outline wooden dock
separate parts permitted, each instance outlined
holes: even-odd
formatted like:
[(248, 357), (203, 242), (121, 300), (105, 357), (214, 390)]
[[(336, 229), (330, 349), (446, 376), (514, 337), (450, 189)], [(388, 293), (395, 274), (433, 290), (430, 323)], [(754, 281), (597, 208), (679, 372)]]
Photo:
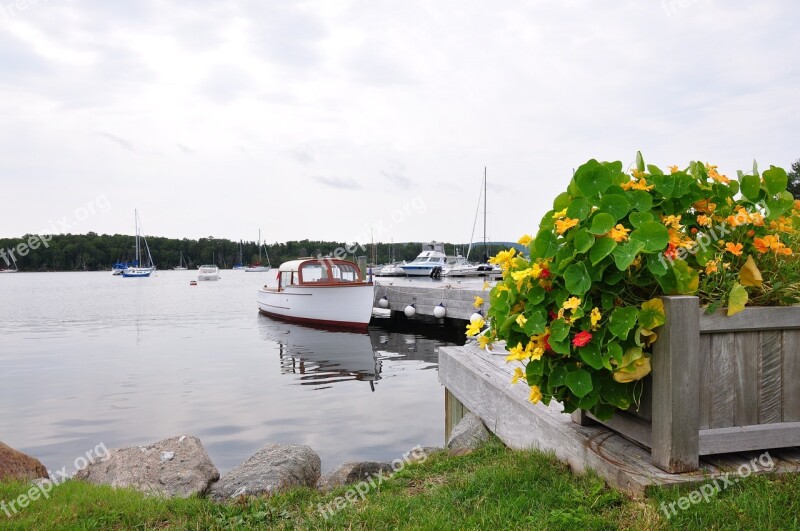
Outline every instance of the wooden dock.
[[(581, 425), (573, 421), (570, 415), (564, 414), (559, 403), (533, 404), (528, 401), (529, 389), (524, 383), (511, 385), (514, 364), (505, 363), (505, 351), (497, 347), (491, 352), (481, 350), (471, 343), (463, 347), (443, 347), (439, 353), (439, 380), (445, 386), (446, 430), (447, 434), (468, 410), (482, 418), (485, 425), (508, 446), (515, 449), (536, 449), (553, 453), (579, 474), (591, 468), (611, 485), (636, 496), (642, 495), (648, 487), (708, 481), (716, 477), (736, 474), (741, 467), (749, 465), (765, 451), (742, 452), (701, 457), (698, 471), (670, 474), (653, 465), (650, 450), (599, 424)], [(768, 450), (768, 455), (774, 466), (768, 469), (756, 467), (753, 473), (777, 473), (800, 472), (800, 447)]]
[[(452, 280), (429, 281), (425, 280), (416, 281), (402, 278), (386, 278), (376, 279), (373, 306), (379, 308), (379, 302), (384, 296), (388, 301), (389, 309), (394, 312), (403, 312), (408, 305), (415, 304), (416, 316), (426, 316), (433, 317), (433, 309), (441, 303), (446, 309), (445, 319), (453, 319), (469, 321), (471, 315), (480, 310), (485, 314), (488, 308), (489, 290), (482, 290), (483, 279), (466, 281)], [(485, 299), (484, 304), (477, 309), (474, 305), (476, 295)]]

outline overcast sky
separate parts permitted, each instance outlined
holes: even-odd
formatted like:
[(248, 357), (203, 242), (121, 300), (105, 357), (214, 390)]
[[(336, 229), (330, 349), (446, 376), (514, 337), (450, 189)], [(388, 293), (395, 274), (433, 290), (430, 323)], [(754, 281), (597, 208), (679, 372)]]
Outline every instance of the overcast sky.
[(663, 166), (699, 159), (715, 162), (728, 176), (757, 162), (787, 167), (800, 156), (800, 31), (800, 3), (794, 0), (756, 2), (735, 0), (522, 1), (217, 1), (0, 0), (0, 237), (15, 237), (30, 232), (133, 233), (133, 209), (137, 208), (147, 235), (257, 239), (259, 227), (268, 242), (296, 239), (352, 240), (369, 238), (371, 228), (376, 241), (468, 240), (472, 229), (485, 165), (488, 169), (488, 237), (508, 241), (536, 230), (538, 220), (568, 183), (573, 169), (590, 158), (632, 163), (641, 149), (647, 162)]

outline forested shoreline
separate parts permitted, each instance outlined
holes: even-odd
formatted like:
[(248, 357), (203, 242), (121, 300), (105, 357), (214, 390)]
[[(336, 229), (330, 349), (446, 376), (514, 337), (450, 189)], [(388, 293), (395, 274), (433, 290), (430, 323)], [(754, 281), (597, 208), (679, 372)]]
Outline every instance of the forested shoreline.
[[(115, 262), (133, 260), (135, 239), (133, 235), (101, 235), (91, 232), (87, 234), (65, 234), (44, 238), (46, 244), (34, 249), (25, 246), (32, 234), (16, 238), (0, 238), (0, 249), (6, 253), (0, 255), (0, 269), (14, 266), (4, 258), (13, 252), (19, 271), (95, 271), (110, 270)], [(381, 263), (404, 260), (411, 261), (421, 252), (421, 242), (361, 244), (357, 243), (302, 240), (267, 244), (262, 247), (262, 261), (276, 266), (284, 261), (304, 256), (325, 256), (341, 248), (348, 251), (347, 258), (352, 259), (358, 256), (367, 256), (370, 262)], [(240, 255), (240, 242), (218, 238), (178, 239), (151, 236), (145, 238), (154, 262), (159, 269), (170, 269), (179, 264), (181, 253), (189, 268), (195, 268), (202, 264), (215, 264), (223, 268), (229, 268), (238, 263)], [(259, 256), (257, 242), (243, 240), (241, 244), (242, 262), (246, 264), (256, 262)], [(467, 244), (447, 244), (445, 248), (452, 255), (457, 247), (462, 254), (466, 254)], [(484, 255), (482, 244), (472, 250), (471, 259), (478, 260)], [(491, 243), (489, 247), (489, 255), (493, 254), (502, 248), (507, 248), (508, 244)], [(17, 252), (21, 245), (24, 253)]]

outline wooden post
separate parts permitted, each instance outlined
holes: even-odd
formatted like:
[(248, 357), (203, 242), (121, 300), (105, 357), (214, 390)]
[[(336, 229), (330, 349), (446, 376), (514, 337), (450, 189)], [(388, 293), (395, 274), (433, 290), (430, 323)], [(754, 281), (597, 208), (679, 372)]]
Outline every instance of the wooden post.
[(689, 296), (671, 296), (662, 298), (666, 315), (666, 324), (658, 329), (658, 339), (655, 344), (652, 359), (652, 461), (654, 465), (670, 473), (677, 473), (697, 470), (699, 466), (699, 430), (700, 420), (699, 401), (700, 395), (699, 298)]
[(445, 447), (449, 441), (450, 436), (453, 429), (463, 418), (469, 410), (445, 387)]
[(585, 410), (578, 409), (571, 413), (571, 418), (573, 422), (582, 426), (596, 425), (598, 422), (590, 418)]

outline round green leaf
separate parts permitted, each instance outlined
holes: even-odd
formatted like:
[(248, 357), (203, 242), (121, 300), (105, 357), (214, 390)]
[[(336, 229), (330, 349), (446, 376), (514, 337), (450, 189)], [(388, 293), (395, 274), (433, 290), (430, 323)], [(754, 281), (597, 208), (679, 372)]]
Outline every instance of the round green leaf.
[(533, 246), (536, 255), (535, 258), (540, 258), (544, 259), (554, 257), (558, 251), (557, 238), (550, 229), (542, 229), (538, 233)]
[(614, 217), (610, 214), (605, 212), (598, 212), (592, 219), (592, 223), (590, 229), (589, 229), (592, 234), (599, 235), (605, 234), (613, 228), (616, 221)]
[(571, 265), (564, 271), (565, 286), (570, 293), (578, 297), (582, 298), (585, 293), (591, 288), (591, 279), (584, 263), (580, 262)]
[(596, 342), (592, 341), (583, 347), (578, 348), (578, 353), (583, 361), (596, 370), (602, 369), (604, 365), (603, 360), (600, 354), (600, 347)]
[(554, 201), (553, 206), (554, 211), (560, 211), (566, 208), (568, 208), (572, 199), (568, 192), (563, 192), (556, 197)]
[(743, 175), (740, 180), (740, 187), (744, 196), (749, 199), (754, 201), (758, 199), (761, 191), (761, 185), (759, 177), (755, 175)]
[(768, 192), (771, 194), (777, 194), (787, 190), (788, 180), (788, 176), (784, 169), (780, 168), (781, 167), (770, 166), (770, 169), (763, 172), (763, 179)]
[(588, 200), (582, 197), (580, 197), (572, 200), (567, 208), (567, 217), (574, 219), (585, 220), (588, 215), (590, 210)]
[(669, 241), (669, 234), (667, 228), (663, 225), (655, 221), (650, 221), (642, 224), (630, 234), (630, 239), (640, 241), (645, 244), (643, 249), (647, 252), (655, 252), (660, 251), (666, 248)]
[(650, 212), (632, 212), (629, 216), (629, 220), (635, 229), (640, 226), (644, 223), (654, 220), (654, 215)]
[(596, 241), (590, 252), (589, 256), (592, 266), (596, 265), (606, 257), (617, 247), (617, 243), (610, 237), (604, 237), (596, 240)]
[(592, 381), (590, 373), (582, 369), (570, 372), (565, 379), (565, 383), (575, 396), (581, 398), (589, 394), (593, 389)]
[(588, 251), (594, 244), (595, 238), (588, 230), (584, 228), (575, 233), (573, 242), (578, 253), (584, 253)]
[(617, 307), (612, 313), (609, 319), (609, 331), (615, 336), (624, 341), (627, 338), (630, 331), (635, 326), (638, 315), (638, 308), (630, 306), (632, 307)]
[(581, 193), (586, 197), (593, 197), (598, 196), (603, 193), (612, 183), (612, 179), (610, 170), (593, 159), (579, 167), (574, 176), (574, 181)]
[(601, 199), (599, 207), (601, 211), (612, 215), (615, 221), (618, 221), (628, 214), (630, 206), (628, 201), (624, 195), (613, 195), (607, 194)]
[(639, 240), (631, 240), (626, 243), (615, 248), (612, 253), (617, 269), (624, 271), (632, 264), (639, 252), (643, 250), (644, 246), (643, 242)]
[(628, 200), (630, 209), (643, 212), (648, 211), (652, 208), (653, 202), (652, 195), (646, 191), (640, 190), (632, 190), (625, 193)]

